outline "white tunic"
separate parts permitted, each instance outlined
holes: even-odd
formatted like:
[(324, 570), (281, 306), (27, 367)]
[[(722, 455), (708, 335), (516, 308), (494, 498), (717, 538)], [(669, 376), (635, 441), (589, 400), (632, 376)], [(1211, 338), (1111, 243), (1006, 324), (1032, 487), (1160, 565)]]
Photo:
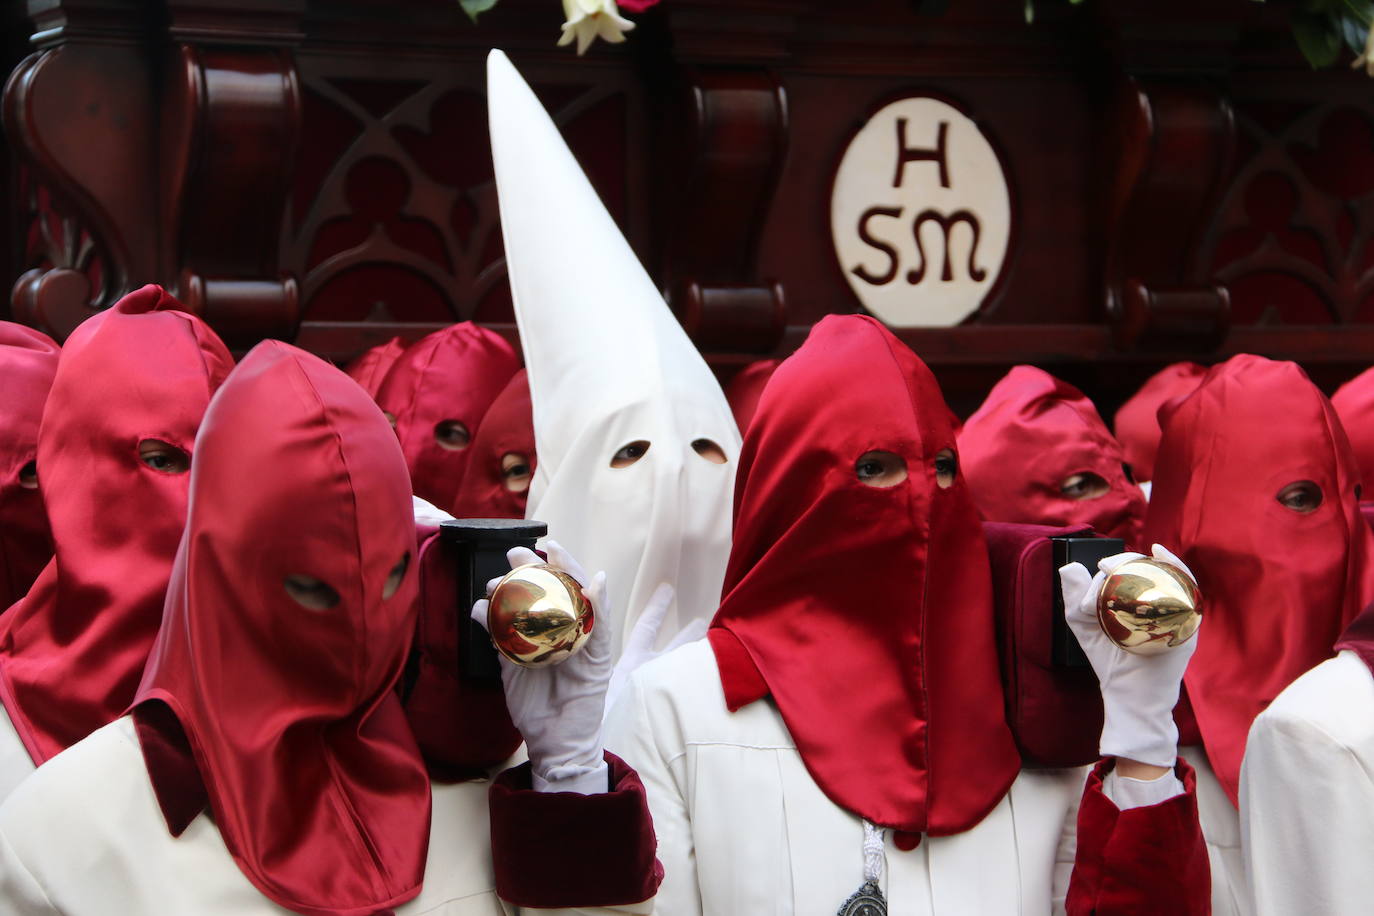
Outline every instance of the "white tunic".
[(1352, 651), (1344, 651), (1298, 678), (1256, 719), (1249, 734), (1241, 781), (1241, 821), (1247, 870), (1256, 914), (1367, 914), (1374, 906), (1374, 871), (1370, 858), (1374, 843), (1374, 678), (1365, 663)]
[[(772, 700), (755, 702), (732, 714), (727, 711), (714, 654), (704, 639), (663, 656), (636, 671), (607, 720), (607, 747), (636, 768), (647, 788), (665, 876), (656, 901), (656, 914), (833, 914), (864, 881), (864, 829), (861, 819), (831, 803), (809, 775)], [(1074, 860), (1076, 813), (1087, 769), (1022, 771), (1006, 796), (980, 824), (957, 836), (923, 837), (915, 850), (901, 851), (886, 837), (882, 887), (892, 914), (1045, 914), (1062, 911)]]
[(1212, 916), (1247, 916), (1252, 912), (1248, 901), (1239, 814), (1217, 779), (1203, 748), (1199, 746), (1180, 748), (1180, 753), (1193, 767), (1196, 774), (1196, 790), (1199, 818), (1206, 844), (1211, 872)]
[[(0, 912), (6, 916), (86, 916), (152, 916), (156, 914), (223, 914), (227, 916), (262, 916), (291, 913), (264, 897), (237, 868), (212, 820), (202, 812), (179, 838), (172, 837), (157, 803), (131, 718), (124, 716), (47, 762), (0, 806)], [(486, 780), (433, 786), (433, 816), (424, 887), (419, 896), (393, 910), (399, 916), (503, 916), (517, 911), (496, 898), (490, 847)], [(648, 903), (629, 912), (651, 912)], [(592, 910), (542, 912), (609, 912)]]
[(14, 789), (36, 769), (31, 757), (20, 738), (5, 707), (0, 703), (0, 801), (4, 800)]

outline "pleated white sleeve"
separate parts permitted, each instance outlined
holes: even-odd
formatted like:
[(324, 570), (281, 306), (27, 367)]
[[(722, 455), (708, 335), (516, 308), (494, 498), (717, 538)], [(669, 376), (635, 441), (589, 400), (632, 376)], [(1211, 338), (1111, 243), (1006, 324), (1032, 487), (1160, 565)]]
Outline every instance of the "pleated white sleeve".
[(1239, 793), (1247, 880), (1257, 916), (1299, 913), (1314, 914), (1368, 913), (1374, 906), (1374, 872), (1368, 857), (1374, 846), (1374, 680), (1368, 667), (1353, 653), (1345, 651), (1294, 681), (1256, 721), (1249, 734)]

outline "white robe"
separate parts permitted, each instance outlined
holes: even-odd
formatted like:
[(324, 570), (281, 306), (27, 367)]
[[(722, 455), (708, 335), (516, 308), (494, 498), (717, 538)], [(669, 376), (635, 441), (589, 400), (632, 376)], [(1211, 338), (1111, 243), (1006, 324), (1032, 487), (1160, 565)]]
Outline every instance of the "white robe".
[[(607, 747), (636, 769), (648, 791), (665, 877), (656, 900), (656, 914), (833, 914), (864, 881), (864, 822), (831, 802), (811, 778), (772, 700), (753, 703), (732, 714), (727, 711), (714, 654), (704, 639), (652, 661), (635, 672), (606, 722)], [(995, 809), (975, 827), (957, 836), (923, 837), (915, 850), (901, 851), (887, 835), (882, 886), (891, 914), (1045, 914), (1062, 911), (1074, 862), (1077, 809), (1088, 769), (1024, 770)]]
[(6, 708), (0, 703), (0, 803), (4, 800), (20, 783), (35, 771), (36, 767), (15, 728)]
[[(154, 794), (131, 718), (124, 716), (51, 759), (0, 806), (0, 913), (4, 916), (150, 916), (166, 914), (215, 914), (219, 916), (262, 916), (291, 913), (263, 896), (237, 868), (212, 820), (202, 812), (179, 838), (170, 835)], [(424, 885), (419, 896), (393, 910), (399, 916), (504, 916), (518, 911), (498, 899), (495, 891), (488, 816), (488, 781), (433, 786), (433, 818)], [(540, 910), (544, 913), (605, 913), (609, 910)], [(618, 911), (651, 913), (651, 902)]]
[(1180, 754), (1192, 765), (1196, 775), (1196, 790), (1199, 817), (1207, 847), (1212, 883), (1212, 916), (1248, 916), (1251, 912), (1245, 874), (1239, 813), (1219, 783), (1203, 748), (1198, 746), (1180, 748)]
[(1374, 723), (1374, 678), (1365, 663), (1352, 651), (1342, 651), (1290, 684), (1253, 723), (1247, 742), (1240, 789), (1241, 822), (1248, 879), (1257, 916), (1285, 914), (1367, 914), (1374, 908)]

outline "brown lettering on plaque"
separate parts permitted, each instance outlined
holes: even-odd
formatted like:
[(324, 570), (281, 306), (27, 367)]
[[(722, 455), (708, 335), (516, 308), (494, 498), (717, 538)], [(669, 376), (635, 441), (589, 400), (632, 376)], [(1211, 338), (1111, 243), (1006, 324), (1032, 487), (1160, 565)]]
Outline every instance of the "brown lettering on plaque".
[(1005, 265), (1011, 231), (1011, 201), (1004, 171), (995, 150), (974, 121), (949, 103), (930, 97), (914, 96), (891, 103), (876, 112), (852, 138), (836, 174), (831, 197), (831, 227), (836, 253), (852, 290), (868, 310), (887, 324), (898, 327), (955, 325), (978, 309)]

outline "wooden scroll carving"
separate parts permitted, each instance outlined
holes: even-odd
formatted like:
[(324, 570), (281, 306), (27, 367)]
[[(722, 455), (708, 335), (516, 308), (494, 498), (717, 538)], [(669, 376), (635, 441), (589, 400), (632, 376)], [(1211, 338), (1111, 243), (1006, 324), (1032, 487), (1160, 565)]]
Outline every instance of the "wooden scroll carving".
[(225, 21), (224, 3), (173, 2), (170, 32), (174, 42), (167, 65), (162, 110), (161, 151), (161, 265), (169, 285), (190, 308), (205, 317), (231, 347), (245, 348), (265, 337), (293, 339), (299, 319), (297, 279), (282, 270), (280, 259), (282, 215), (290, 189), (301, 120), (300, 88), (290, 44), (299, 43), (297, 4), (281, 4), (255, 18)]
[(1116, 162), (1109, 199), (1109, 247), (1106, 269), (1108, 315), (1118, 347), (1129, 350), (1180, 348), (1195, 352), (1216, 349), (1229, 329), (1229, 295), (1224, 287), (1213, 284), (1198, 254), (1202, 234), (1210, 223), (1230, 169), (1235, 121), (1229, 103), (1214, 93), (1197, 87), (1126, 79), (1114, 107)]
[(135, 285), (154, 279), (156, 266), (153, 229), (156, 194), (150, 167), (155, 119), (151, 82), (141, 30), (140, 4), (133, 0), (62, 3), (29, 1), (29, 15), (38, 30), (32, 41), (40, 48), (12, 72), (3, 93), (3, 120), (18, 172), (17, 197), (23, 272), (10, 291), (13, 317), (62, 339), (83, 320)]
[(688, 72), (688, 114), (691, 125), (687, 142), (678, 215), (670, 232), (667, 271), (671, 300), (690, 335), (704, 350), (768, 353), (778, 346), (785, 328), (786, 314), (782, 285), (752, 275), (757, 245), (787, 149), (787, 100), (783, 89), (772, 76), (762, 71), (702, 69)]

